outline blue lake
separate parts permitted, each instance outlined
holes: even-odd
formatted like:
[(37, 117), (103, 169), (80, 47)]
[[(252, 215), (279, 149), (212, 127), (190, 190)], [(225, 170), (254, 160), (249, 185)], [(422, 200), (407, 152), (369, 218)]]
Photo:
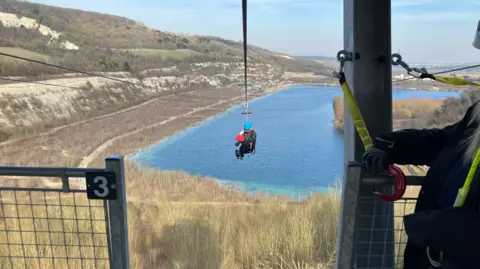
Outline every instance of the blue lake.
[[(343, 136), (334, 130), (332, 122), (334, 118), (332, 103), (334, 97), (342, 95), (340, 88), (295, 86), (289, 89), (251, 101), (250, 110), (253, 114), (249, 116), (257, 133), (257, 154), (239, 161), (235, 157), (234, 137), (242, 128), (244, 119), (242, 106), (235, 106), (225, 113), (188, 129), (135, 154), (132, 158), (142, 166), (170, 170), (181, 170), (193, 174), (218, 178), (222, 184), (236, 184), (239, 188), (253, 192), (262, 191), (274, 194), (292, 195), (300, 199), (299, 195), (307, 194), (313, 191), (325, 191), (336, 179), (343, 177)], [(426, 98), (435, 99), (461, 96), (459, 92), (443, 92), (400, 90), (393, 90), (393, 99)]]

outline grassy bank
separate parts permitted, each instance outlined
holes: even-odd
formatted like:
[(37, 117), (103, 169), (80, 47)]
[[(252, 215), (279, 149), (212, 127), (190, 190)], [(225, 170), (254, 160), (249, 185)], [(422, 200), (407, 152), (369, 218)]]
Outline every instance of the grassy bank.
[[(316, 194), (301, 203), (296, 203), (266, 195), (255, 198), (239, 191), (221, 188), (211, 179), (193, 177), (183, 173), (139, 169), (131, 163), (127, 163), (128, 214), (131, 263), (131, 269), (165, 268), (226, 269), (234, 268), (243, 269), (263, 268), (268, 269), (306, 269), (333, 268), (336, 250), (336, 243), (339, 216), (340, 196), (334, 193)], [(43, 259), (27, 259), (27, 267), (18, 266), (14, 268), (48, 269), (53, 268), (66, 268), (67, 260), (58, 257), (69, 257), (70, 268), (107, 268), (105, 261), (101, 261), (94, 267), (94, 253), (99, 257), (106, 257), (105, 240), (103, 235), (104, 229), (103, 215), (97, 202), (88, 201), (84, 194), (61, 194), (61, 201), (58, 194), (47, 196), (47, 203), (43, 195), (16, 194), (17, 201), (24, 202), (29, 200), (38, 205), (33, 207), (5, 205), (6, 198), (14, 199), (12, 192), (2, 191), (3, 205), (2, 216), (8, 221), (0, 223), (0, 241), (5, 242), (5, 229), (9, 229), (9, 242), (13, 256), (48, 257)], [(400, 202), (395, 205), (395, 216), (401, 216), (413, 210), (413, 205)], [(401, 232), (401, 218), (395, 218), (396, 242), (406, 242), (406, 237)], [(9, 269), (6, 248), (1, 248), (0, 253), (0, 267)], [(416, 190), (409, 189), (407, 195), (414, 196)], [(97, 248), (89, 247), (94, 241)], [(78, 206), (89, 206), (93, 208), (87, 209)], [(22, 244), (34, 244), (22, 248)], [(57, 259), (48, 258), (53, 254)], [(18, 222), (18, 216), (24, 218)], [(97, 234), (92, 237), (92, 230)], [(83, 262), (77, 257), (84, 257)], [(47, 207), (41, 205), (48, 203)], [(49, 233), (44, 231), (57, 231)]]
[[(394, 100), (392, 103), (392, 111), (393, 125), (394, 129), (407, 128), (420, 126), (431, 117), (432, 113), (440, 109), (445, 100), (436, 100), (424, 98), (412, 98), (408, 100)], [(338, 96), (333, 99), (333, 107), (335, 118), (333, 122), (336, 129), (343, 132), (344, 124), (344, 104), (343, 97)]]

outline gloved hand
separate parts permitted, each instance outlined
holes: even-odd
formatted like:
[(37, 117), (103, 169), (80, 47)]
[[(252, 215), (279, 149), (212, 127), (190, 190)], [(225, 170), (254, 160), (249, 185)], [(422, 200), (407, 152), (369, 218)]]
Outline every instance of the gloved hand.
[(239, 146), (240, 144), (241, 143), (237, 141), (235, 144), (235, 146)]
[(384, 172), (387, 170), (389, 164), (392, 164), (393, 161), (391, 157), (391, 154), (384, 150), (378, 148), (373, 146), (368, 148), (363, 155), (362, 161), (364, 166), (368, 172), (374, 175)]

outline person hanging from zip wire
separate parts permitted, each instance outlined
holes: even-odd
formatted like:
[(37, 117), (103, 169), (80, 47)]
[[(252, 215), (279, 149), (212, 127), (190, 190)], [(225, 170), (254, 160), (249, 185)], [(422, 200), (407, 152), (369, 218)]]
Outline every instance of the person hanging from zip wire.
[(244, 155), (247, 154), (251, 153), (255, 154), (256, 140), (256, 134), (255, 130), (252, 129), (252, 123), (248, 121), (247, 120), (244, 124), (244, 128), (237, 134), (235, 139), (236, 141), (235, 146), (240, 146), (239, 148), (235, 150), (235, 154), (238, 160), (239, 159), (243, 159)]
[[(480, 169), (475, 171), (468, 196), (463, 206), (459, 207), (454, 206), (459, 189), (462, 188), (480, 146), (480, 105), (478, 100), (468, 108), (462, 119), (455, 123), (442, 128), (424, 129), (408, 129), (396, 131), (378, 136), (375, 140), (375, 145), (367, 150), (363, 156), (363, 163), (367, 171), (374, 175), (387, 169), (387, 164), (414, 165), (425, 165), (430, 167), (423, 183), (416, 205), (414, 213), (404, 217), (405, 230), (408, 236), (408, 240), (404, 254), (404, 269), (426, 269), (438, 267), (445, 269), (473, 269), (480, 268), (480, 261), (478, 257), (480, 250), (480, 193), (479, 189)], [(480, 20), (473, 46), (480, 50)]]

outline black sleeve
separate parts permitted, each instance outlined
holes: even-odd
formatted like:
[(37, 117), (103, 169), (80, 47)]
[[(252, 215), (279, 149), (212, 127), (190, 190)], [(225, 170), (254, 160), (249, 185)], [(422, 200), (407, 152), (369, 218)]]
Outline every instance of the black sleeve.
[(405, 129), (378, 136), (375, 140), (375, 146), (385, 150), (391, 153), (394, 163), (402, 165), (408, 164), (415, 165), (430, 165), (437, 157), (449, 141), (457, 135), (461, 135), (462, 137), (468, 123), (469, 123), (471, 114), (473, 108), (478, 102), (469, 107), (462, 120), (456, 123), (443, 128), (423, 129)]

